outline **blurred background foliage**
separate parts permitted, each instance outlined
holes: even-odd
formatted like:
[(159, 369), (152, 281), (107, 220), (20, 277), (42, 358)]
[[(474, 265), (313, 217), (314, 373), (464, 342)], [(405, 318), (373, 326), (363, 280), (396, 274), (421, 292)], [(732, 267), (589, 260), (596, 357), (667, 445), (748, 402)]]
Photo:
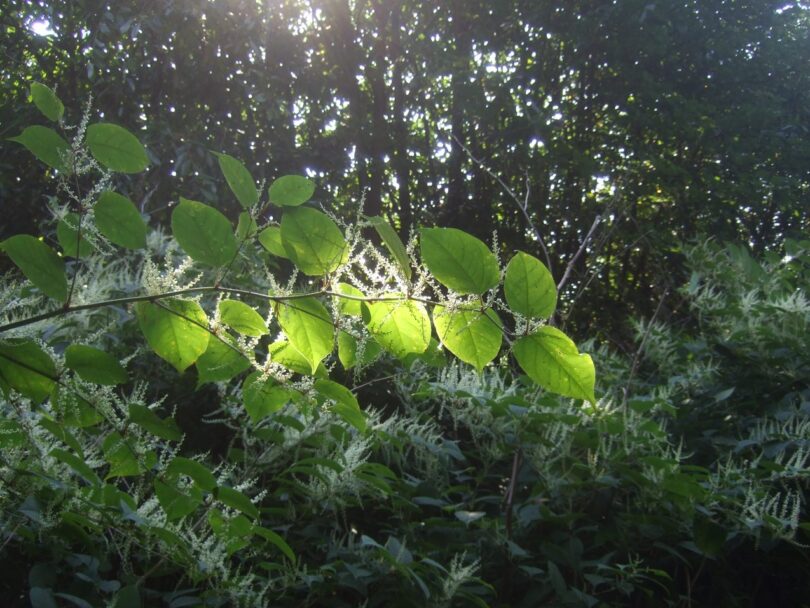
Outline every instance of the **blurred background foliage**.
[[(596, 330), (625, 348), (630, 344), (629, 315), (651, 316), (663, 293), (684, 278), (681, 245), (705, 235), (744, 243), (759, 254), (807, 231), (810, 206), (810, 42), (807, 6), (784, 0), (619, 1), (409, 2), (405, 0), (31, 1), (9, 0), (0, 13), (0, 137), (9, 137), (40, 118), (26, 101), (32, 80), (49, 83), (76, 114), (91, 94), (96, 111), (137, 132), (148, 147), (153, 166), (123, 186), (152, 221), (166, 221), (169, 203), (181, 193), (237, 214), (237, 204), (218, 175), (211, 149), (241, 158), (258, 179), (270, 180), (288, 172), (306, 172), (320, 183), (319, 198), (333, 209), (364, 194), (368, 214), (385, 213), (406, 238), (414, 225), (449, 224), (488, 240), (497, 229), (502, 250), (541, 253), (528, 217), (547, 244), (557, 281), (597, 217), (601, 219), (562, 296), (569, 331), (583, 336)], [(44, 190), (41, 167), (11, 144), (0, 145), (1, 236), (34, 229)], [(665, 302), (662, 319), (678, 305)], [(580, 296), (588, 305), (570, 306)]]

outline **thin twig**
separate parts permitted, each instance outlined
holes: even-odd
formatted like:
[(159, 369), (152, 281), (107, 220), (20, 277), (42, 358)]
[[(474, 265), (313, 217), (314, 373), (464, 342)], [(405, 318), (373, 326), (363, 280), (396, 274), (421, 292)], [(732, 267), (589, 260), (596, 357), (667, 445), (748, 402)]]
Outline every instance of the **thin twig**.
[(530, 192), (527, 179), (527, 185), (525, 199), (522, 201), (503, 179), (492, 170), (481, 160), (475, 157), (469, 148), (454, 135), (452, 135), (455, 142), (464, 150), (471, 160), (487, 173), (491, 177), (497, 181), (504, 190), (514, 201), (522, 213), (535, 238), (539, 243), (544, 255), (549, 271), (553, 272), (552, 267), (551, 259), (546, 245), (539, 230), (532, 220), (528, 211), (528, 207)]
[(563, 275), (557, 286), (557, 291), (560, 292), (567, 282), (574, 266), (579, 258), (585, 250), (601, 220), (601, 215), (597, 215), (594, 220), (589, 230), (576, 253), (569, 262), (566, 267)]

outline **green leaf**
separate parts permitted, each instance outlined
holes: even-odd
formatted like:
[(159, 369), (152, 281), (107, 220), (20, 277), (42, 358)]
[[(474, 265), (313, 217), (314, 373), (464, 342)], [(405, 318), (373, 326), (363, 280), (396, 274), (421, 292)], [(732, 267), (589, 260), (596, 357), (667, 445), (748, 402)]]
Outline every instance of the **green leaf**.
[(539, 318), (549, 318), (555, 311), (557, 300), (557, 289), (550, 271), (540, 260), (524, 252), (518, 252), (507, 265), (504, 282), (504, 291), (507, 303), (512, 310), (528, 317)]
[(218, 307), (221, 321), (239, 333), (244, 335), (257, 337), (269, 333), (264, 320), (253, 308), (243, 302), (236, 300), (222, 300)]
[(340, 282), (335, 285), (335, 292), (349, 296), (351, 297), (347, 298), (336, 296), (335, 299), (338, 310), (341, 314), (349, 316), (362, 317), (362, 300), (352, 299), (351, 298), (364, 298), (364, 294), (358, 289), (347, 283)]
[(375, 341), (371, 340), (367, 340), (358, 362), (358, 350), (359, 346), (357, 341), (353, 336), (346, 332), (341, 330), (338, 334), (338, 358), (345, 369), (350, 369), (358, 365), (365, 367), (374, 361), (380, 353), (383, 348)]
[(225, 505), (238, 510), (252, 518), (258, 518), (259, 512), (257, 508), (246, 495), (232, 488), (220, 485), (217, 489), (217, 498)]
[(238, 159), (223, 153), (215, 153), (221, 170), (231, 190), (234, 194), (239, 202), (244, 208), (248, 208), (257, 203), (259, 199), (259, 194), (256, 188), (254, 180), (250, 173)]
[(101, 165), (113, 171), (125, 173), (137, 173), (145, 170), (149, 163), (145, 149), (137, 138), (125, 128), (109, 123), (99, 123), (88, 126), (86, 133), (86, 141), (92, 155)]
[(216, 486), (216, 480), (212, 472), (204, 465), (196, 461), (178, 456), (171, 461), (166, 470), (167, 477), (174, 479), (181, 474), (190, 477), (200, 489), (208, 491), (213, 491)]
[(430, 341), (431, 327), (430, 319), (424, 305), (418, 302), (403, 299), (396, 301), (367, 302), (363, 304), (364, 320), (369, 331), (376, 341), (385, 349), (400, 359), (409, 353), (421, 353), (426, 350)]
[(139, 249), (145, 247), (147, 230), (146, 224), (132, 201), (116, 192), (107, 191), (102, 193), (93, 209), (93, 213), (96, 225), (101, 234), (115, 244), (130, 249)]
[(139, 325), (152, 349), (162, 358), (174, 366), (180, 373), (191, 365), (206, 351), (209, 340), (208, 321), (202, 308), (194, 301), (175, 299), (163, 301), (159, 304), (150, 302), (139, 302), (134, 306)]
[(9, 140), (19, 143), (26, 147), (35, 157), (49, 166), (69, 175), (72, 171), (70, 163), (71, 148), (65, 139), (52, 129), (37, 125), (25, 128), (21, 134), (15, 137), (9, 138)]
[(45, 117), (52, 121), (56, 122), (60, 120), (64, 113), (64, 106), (62, 102), (50, 88), (38, 82), (31, 83), (31, 94), (32, 100), (36, 106)]
[(422, 259), (435, 278), (446, 287), (462, 294), (474, 294), (479, 295), (496, 286), (499, 281), (499, 272), (497, 259), (482, 241), (462, 231), (451, 228), (429, 228), (420, 230)]
[(311, 297), (292, 300), (278, 304), (278, 318), (280, 326), (287, 336), (290, 342), (304, 357), (309, 362), (313, 375), (317, 369), (319, 363), (334, 349), (334, 334), (332, 321), (326, 308), (316, 299)]
[(181, 198), (180, 205), (172, 212), (171, 224), (173, 234), (184, 251), (195, 260), (211, 266), (218, 267), (226, 265), (236, 256), (238, 245), (230, 221), (220, 212), (212, 207), (199, 202)]
[(272, 414), (282, 409), (286, 404), (295, 399), (298, 393), (279, 384), (270, 378), (262, 380), (260, 372), (254, 372), (243, 382), (243, 403), (250, 418), (255, 423)]
[(285, 340), (280, 340), (269, 345), (268, 350), (271, 361), (287, 368), (296, 373), (303, 375), (313, 375), (316, 377), (326, 377), (328, 374), (322, 362), (313, 374), (310, 361), (297, 349), (290, 342)]
[(363, 433), (366, 429), (366, 418), (354, 394), (346, 387), (338, 383), (326, 379), (316, 380), (314, 386), (315, 390), (323, 397), (334, 402), (333, 410), (342, 418)]
[(101, 485), (101, 481), (97, 474), (86, 464), (84, 460), (64, 450), (55, 448), (50, 451), (49, 456), (54, 458), (71, 468), (88, 483), (92, 485)]
[(141, 604), (139, 592), (136, 585), (130, 585), (120, 589), (115, 595), (111, 608), (141, 608)]
[(315, 188), (315, 183), (305, 177), (296, 175), (287, 175), (279, 178), (274, 181), (269, 188), (268, 193), (270, 202), (279, 206), (289, 206), (287, 207), (299, 206), (308, 201), (313, 195)]
[(449, 311), (445, 307), (435, 306), (433, 313), (433, 320), (439, 337), (444, 345), (461, 360), (474, 366), (479, 372), (496, 357), (500, 349), (502, 341), (501, 321), (492, 309), (488, 309), (484, 312), (463, 310)]
[(278, 548), (291, 562), (295, 563), (295, 554), (291, 548), (282, 537), (273, 531), (260, 526), (255, 526), (253, 530), (258, 536), (260, 536)]
[(56, 231), (59, 244), (63, 251), (64, 255), (75, 258), (85, 257), (92, 253), (94, 249), (90, 243), (85, 239), (86, 227), (83, 227), (81, 238), (78, 231), (80, 216), (76, 213), (69, 213), (58, 222)]
[(410, 280), (412, 276), (412, 271), (409, 257), (405, 247), (398, 235), (386, 220), (379, 216), (373, 216), (368, 218), (399, 267), (406, 279)]
[(180, 519), (189, 515), (195, 511), (201, 502), (201, 499), (197, 496), (190, 496), (156, 478), (154, 481), (155, 492), (159, 502), (169, 521)]
[(110, 464), (110, 469), (107, 474), (106, 479), (117, 477), (135, 476), (140, 474), (142, 470), (136, 455), (126, 439), (117, 432), (114, 431), (105, 438), (102, 444), (102, 448), (105, 460)]
[(595, 381), (595, 371), (592, 359), (588, 354), (579, 354), (575, 344), (563, 332), (553, 327), (545, 326), (540, 328), (533, 334), (520, 339), (513, 345), (513, 351), (520, 366), (530, 378), (548, 390), (566, 396), (585, 400), (595, 403), (594, 387)]
[(15, 390), (37, 403), (44, 401), (50, 394), (56, 385), (57, 374), (55, 365), (49, 356), (32, 340), (16, 338), (0, 342), (0, 378), (4, 386)]
[(288, 254), (282, 242), (281, 228), (277, 226), (271, 226), (261, 232), (258, 236), (259, 243), (268, 251), (274, 255), (288, 260)]
[[(226, 382), (246, 370), (250, 368), (251, 364), (247, 358), (228, 344), (235, 344), (233, 340), (229, 335), (225, 334), (222, 338), (210, 337), (207, 349), (196, 361), (196, 365), (198, 372), (198, 387), (205, 383), (212, 382)], [(224, 343), (223, 339), (229, 343)]]
[(255, 220), (248, 212), (243, 211), (239, 214), (236, 232), (237, 239), (241, 241), (247, 241), (257, 236), (258, 232), (258, 226)]
[(348, 253), (348, 246), (339, 228), (326, 214), (311, 208), (294, 208), (285, 211), (281, 223), (281, 231), (282, 243), (288, 256), (303, 273), (312, 276), (320, 276), (336, 270), (346, 260)]
[(67, 347), (65, 354), (65, 365), (77, 373), (83, 380), (104, 385), (115, 385), (124, 383), (128, 381), (128, 374), (116, 358), (101, 350), (88, 346), (75, 344)]
[(38, 424), (49, 432), (66, 445), (75, 451), (81, 458), (85, 457), (81, 444), (78, 440), (66, 427), (67, 425), (62, 421), (58, 422), (43, 415), (40, 419)]
[(0, 246), (11, 258), (27, 278), (45, 294), (50, 297), (62, 302), (66, 300), (68, 289), (64, 262), (62, 258), (42, 241), (30, 235), (15, 235), (2, 242)]
[(129, 420), (155, 436), (166, 440), (179, 441), (182, 437), (182, 433), (173, 418), (161, 419), (154, 411), (143, 405), (135, 403), (131, 403), (129, 407)]

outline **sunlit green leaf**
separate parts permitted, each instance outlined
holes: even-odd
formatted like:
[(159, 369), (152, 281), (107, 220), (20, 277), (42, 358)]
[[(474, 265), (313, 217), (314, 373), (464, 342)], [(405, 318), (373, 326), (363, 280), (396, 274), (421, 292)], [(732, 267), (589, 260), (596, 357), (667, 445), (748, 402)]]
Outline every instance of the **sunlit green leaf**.
[(249, 212), (244, 211), (239, 214), (236, 232), (237, 239), (244, 241), (252, 239), (258, 235), (258, 225)]
[(262, 380), (260, 372), (254, 372), (243, 382), (243, 402), (249, 416), (254, 423), (282, 409), (286, 404), (295, 399), (298, 393), (292, 389), (279, 384), (274, 380), (270, 378)]
[(313, 375), (317, 377), (326, 377), (328, 374), (323, 364), (319, 364), (317, 368), (313, 374), (310, 361), (293, 345), (288, 340), (280, 340), (269, 345), (268, 350), (272, 361), (302, 375)]
[(391, 254), (405, 277), (410, 281), (412, 274), (410, 260), (405, 247), (398, 235), (386, 220), (379, 216), (374, 216), (368, 218)]
[(314, 209), (304, 207), (285, 210), (281, 223), (281, 236), (283, 246), (288, 256), (305, 275), (320, 276), (334, 271), (345, 261), (348, 254), (348, 246), (340, 230), (333, 220), (323, 213)]
[(403, 299), (395, 301), (368, 302), (363, 304), (364, 320), (369, 331), (376, 341), (385, 349), (400, 358), (409, 353), (423, 353), (427, 348), (430, 340), (431, 328), (430, 318), (425, 308), (421, 303), (410, 300)]
[(197, 359), (196, 364), (198, 372), (198, 387), (207, 382), (226, 382), (249, 368), (251, 364), (248, 359), (233, 347), (233, 339), (224, 333), (220, 338), (211, 336), (206, 351)]
[(0, 244), (0, 248), (7, 253), (28, 279), (46, 295), (59, 301), (66, 301), (68, 289), (64, 260), (42, 241), (30, 235), (16, 235), (7, 239)]
[[(345, 369), (350, 369), (358, 365), (365, 367), (374, 361), (380, 354), (382, 348), (375, 340), (367, 340), (361, 353), (358, 353), (359, 347), (357, 340), (350, 334), (341, 330), (338, 334), (338, 358)], [(360, 355), (358, 362), (358, 354)]]
[(236, 300), (222, 300), (219, 304), (220, 321), (241, 334), (256, 337), (269, 333), (264, 320), (254, 309), (243, 302)]
[(484, 312), (465, 310), (448, 311), (445, 307), (435, 306), (433, 313), (433, 320), (439, 337), (444, 345), (461, 360), (472, 365), (479, 371), (496, 357), (500, 350), (502, 339), (501, 322), (497, 315), (492, 309), (488, 309)]
[(310, 363), (311, 371), (314, 374), (319, 364), (334, 349), (334, 332), (331, 318), (326, 308), (317, 299), (307, 296), (278, 304), (278, 317), (279, 323), (291, 343), (305, 358)]
[(282, 242), (281, 228), (277, 226), (270, 226), (259, 233), (258, 238), (260, 244), (268, 251), (274, 255), (286, 259), (289, 257), (285, 248)]
[(231, 190), (244, 208), (248, 208), (257, 203), (259, 199), (259, 194), (256, 188), (254, 180), (250, 173), (239, 160), (226, 154), (215, 152), (221, 170)]
[(132, 201), (117, 193), (110, 191), (105, 191), (99, 197), (98, 201), (93, 209), (94, 220), (99, 231), (108, 239), (115, 244), (125, 248), (136, 249), (144, 248), (146, 244), (147, 227), (143, 219)]
[(462, 231), (451, 228), (428, 228), (421, 230), (421, 252), (424, 263), (441, 284), (461, 294), (482, 294), (499, 283), (499, 271), (496, 257), (482, 241)]
[(269, 188), (268, 195), (270, 202), (276, 205), (283, 206), (299, 206), (308, 201), (313, 195), (315, 188), (315, 183), (305, 177), (297, 175), (287, 175), (279, 178), (274, 181)]
[(362, 317), (361, 299), (364, 298), (364, 294), (358, 289), (347, 283), (340, 282), (335, 285), (334, 290), (335, 292), (349, 296), (348, 298), (337, 296), (335, 298), (339, 312), (344, 315)]
[(31, 83), (31, 94), (32, 100), (36, 106), (45, 117), (52, 121), (56, 122), (60, 120), (64, 113), (64, 105), (54, 92), (54, 91), (45, 85), (37, 82)]
[(595, 403), (594, 389), (595, 379), (595, 370), (591, 357), (586, 354), (580, 354), (575, 344), (563, 332), (553, 327), (545, 326), (540, 328), (533, 334), (519, 339), (513, 346), (513, 352), (520, 366), (530, 378), (548, 390), (566, 396), (585, 400)]
[(145, 170), (149, 163), (145, 149), (138, 139), (126, 129), (118, 125), (107, 123), (97, 123), (88, 126), (86, 133), (86, 141), (92, 155), (101, 165), (113, 171), (125, 173), (137, 173)]
[(35, 125), (25, 128), (19, 136), (9, 138), (9, 140), (22, 144), (39, 160), (63, 173), (71, 173), (70, 158), (71, 152), (70, 145), (54, 130), (43, 126)]
[(212, 207), (199, 202), (181, 198), (180, 204), (172, 213), (171, 224), (173, 234), (184, 251), (194, 260), (208, 265), (217, 267), (227, 265), (236, 255), (238, 246), (230, 221), (220, 212)]
[(556, 285), (548, 268), (538, 259), (524, 252), (518, 252), (507, 265), (504, 282), (504, 292), (508, 305), (513, 311), (529, 317), (540, 318), (546, 318), (552, 315), (556, 307), (557, 297)]
[(337, 414), (347, 422), (362, 432), (366, 430), (366, 420), (365, 415), (362, 411), (356, 398), (350, 390), (344, 386), (331, 380), (323, 379), (315, 381), (314, 389), (322, 396), (334, 402), (333, 409)]
[(139, 302), (134, 306), (139, 325), (152, 349), (162, 358), (174, 366), (178, 371), (182, 372), (191, 365), (206, 351), (209, 341), (208, 320), (202, 308), (195, 301), (175, 299), (158, 302)]

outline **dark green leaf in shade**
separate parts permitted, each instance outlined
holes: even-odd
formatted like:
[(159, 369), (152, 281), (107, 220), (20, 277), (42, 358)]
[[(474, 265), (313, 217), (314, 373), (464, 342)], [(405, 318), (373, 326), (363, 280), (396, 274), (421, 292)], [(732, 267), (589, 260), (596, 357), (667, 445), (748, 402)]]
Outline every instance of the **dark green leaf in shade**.
[(129, 417), (130, 421), (157, 437), (168, 440), (175, 441), (179, 441), (182, 437), (182, 433), (173, 418), (161, 419), (154, 411), (143, 405), (135, 403), (131, 403), (129, 407)]
[(44, 293), (48, 296), (59, 301), (66, 301), (68, 289), (64, 260), (48, 246), (40, 240), (30, 235), (16, 235), (7, 239), (0, 244), (0, 248), (7, 253), (28, 279)]
[(348, 246), (340, 230), (333, 220), (323, 213), (314, 209), (305, 207), (285, 210), (281, 223), (281, 233), (282, 243), (287, 255), (304, 274), (311, 276), (319, 276), (335, 271), (348, 257)]
[(314, 387), (317, 392), (324, 398), (334, 402), (333, 409), (337, 414), (347, 422), (362, 432), (366, 430), (366, 420), (365, 415), (362, 411), (356, 398), (352, 392), (343, 385), (327, 379), (320, 379), (315, 382)]
[(557, 289), (550, 271), (540, 260), (524, 252), (518, 252), (507, 265), (504, 282), (504, 292), (507, 303), (512, 311), (534, 318), (547, 318), (553, 314), (557, 304)]
[(149, 163), (145, 149), (138, 139), (126, 129), (118, 125), (107, 123), (97, 123), (89, 125), (86, 132), (86, 141), (92, 155), (101, 165), (112, 171), (124, 173), (137, 173), (145, 170)]
[(513, 352), (520, 366), (530, 378), (546, 389), (565, 396), (586, 400), (595, 403), (594, 387), (595, 383), (595, 371), (592, 359), (589, 355), (579, 353), (574, 342), (558, 329), (548, 326), (540, 327), (534, 334), (519, 339), (513, 346)]
[(284, 539), (275, 532), (266, 528), (259, 526), (255, 526), (254, 529), (255, 534), (261, 537), (278, 548), (291, 562), (295, 563), (295, 555), (292, 549)]
[(211, 471), (202, 463), (184, 457), (176, 456), (169, 464), (166, 470), (166, 477), (175, 481), (180, 474), (190, 477), (201, 490), (212, 491), (216, 486), (216, 479)]
[(27, 339), (15, 338), (0, 342), (0, 379), (4, 388), (14, 390), (38, 403), (44, 401), (50, 394), (56, 385), (56, 367), (51, 358), (33, 341)]
[(405, 247), (398, 235), (386, 220), (379, 216), (373, 216), (368, 218), (399, 267), (406, 279), (410, 280), (412, 276), (412, 271), (409, 257)]
[(141, 604), (139, 592), (136, 585), (129, 585), (120, 589), (116, 594), (113, 600), (111, 608), (141, 608)]
[(38, 159), (49, 166), (63, 173), (71, 173), (70, 158), (71, 151), (70, 146), (57, 132), (52, 129), (37, 125), (25, 127), (21, 134), (15, 137), (9, 138), (9, 140), (22, 144)]
[(259, 199), (259, 194), (252, 176), (242, 163), (237, 159), (224, 153), (214, 153), (218, 160), (219, 166), (231, 190), (243, 208), (248, 208), (257, 203)]
[(211, 266), (218, 267), (226, 265), (236, 256), (238, 245), (230, 221), (220, 212), (212, 207), (199, 202), (181, 198), (178, 206), (172, 213), (171, 224), (173, 234), (183, 250), (194, 260)]
[(256, 337), (269, 333), (264, 320), (253, 308), (243, 302), (236, 300), (221, 300), (218, 306), (221, 322), (243, 335)]
[(154, 481), (154, 489), (161, 507), (164, 511), (168, 520), (173, 521), (187, 516), (194, 512), (201, 503), (201, 497), (199, 494), (192, 496), (181, 491), (175, 487), (156, 478)]
[(281, 228), (277, 226), (270, 226), (259, 233), (258, 238), (260, 244), (268, 251), (274, 255), (286, 259), (289, 257), (285, 248), (282, 242)]
[(32, 101), (44, 116), (54, 122), (58, 122), (62, 117), (64, 113), (64, 105), (51, 88), (37, 82), (31, 83), (31, 93)]
[(331, 318), (326, 308), (315, 297), (305, 297), (283, 302), (278, 304), (278, 321), (290, 342), (305, 358), (310, 363), (311, 373), (315, 373), (320, 362), (331, 353), (334, 347), (334, 331)]
[(68, 213), (65, 217), (60, 220), (57, 225), (57, 239), (64, 255), (75, 258), (85, 257), (93, 252), (93, 246), (85, 239), (86, 229), (84, 226), (80, 237), (78, 229), (80, 220), (80, 216), (76, 213)]
[(102, 444), (102, 450), (106, 461), (110, 464), (110, 468), (107, 474), (106, 479), (117, 477), (135, 476), (141, 473), (143, 469), (139, 463), (138, 458), (128, 440), (115, 430), (105, 438)]
[(207, 317), (201, 307), (195, 301), (176, 299), (160, 301), (160, 303), (140, 302), (134, 306), (139, 325), (152, 349), (162, 358), (171, 364), (180, 372), (192, 365), (207, 349), (210, 335), (207, 329), (208, 325)]
[(93, 209), (93, 213), (96, 226), (101, 233), (114, 244), (131, 249), (145, 248), (147, 229), (146, 224), (132, 201), (116, 192), (107, 191), (102, 193)]
[(259, 512), (257, 508), (246, 495), (239, 491), (229, 487), (223, 486), (218, 486), (216, 494), (217, 498), (225, 505), (240, 511), (251, 518), (258, 518)]
[(423, 304), (410, 300), (403, 299), (394, 301), (367, 302), (363, 304), (363, 318), (369, 331), (376, 341), (385, 349), (400, 359), (410, 353), (423, 353), (427, 348), (430, 340), (431, 328), (430, 318)]
[(270, 202), (279, 206), (289, 206), (287, 207), (299, 206), (308, 201), (314, 193), (315, 185), (312, 181), (305, 177), (297, 175), (287, 175), (279, 178), (274, 181), (269, 188), (268, 195)]
[(65, 365), (77, 373), (83, 380), (104, 385), (115, 385), (124, 383), (128, 381), (128, 374), (115, 357), (99, 349), (85, 345), (75, 344), (67, 347), (65, 354)]
[(220, 337), (211, 336), (206, 351), (197, 359), (196, 364), (198, 372), (198, 387), (205, 383), (212, 382), (226, 382), (249, 368), (251, 364), (248, 359), (233, 347), (234, 341), (229, 335), (225, 334)]
[(49, 455), (71, 468), (76, 473), (88, 483), (94, 485), (101, 485), (101, 481), (97, 474), (87, 465), (84, 459), (59, 448), (55, 448), (50, 451)]
[(462, 231), (451, 228), (427, 228), (420, 231), (422, 260), (438, 281), (448, 288), (461, 294), (474, 294), (479, 295), (496, 286), (500, 278), (497, 258), (482, 241)]
[(479, 371), (496, 357), (500, 350), (502, 339), (501, 322), (497, 315), (492, 309), (487, 309), (485, 313), (477, 310), (464, 310), (448, 311), (445, 307), (435, 306), (433, 313), (433, 321), (440, 339), (447, 349), (463, 361), (472, 365)]

